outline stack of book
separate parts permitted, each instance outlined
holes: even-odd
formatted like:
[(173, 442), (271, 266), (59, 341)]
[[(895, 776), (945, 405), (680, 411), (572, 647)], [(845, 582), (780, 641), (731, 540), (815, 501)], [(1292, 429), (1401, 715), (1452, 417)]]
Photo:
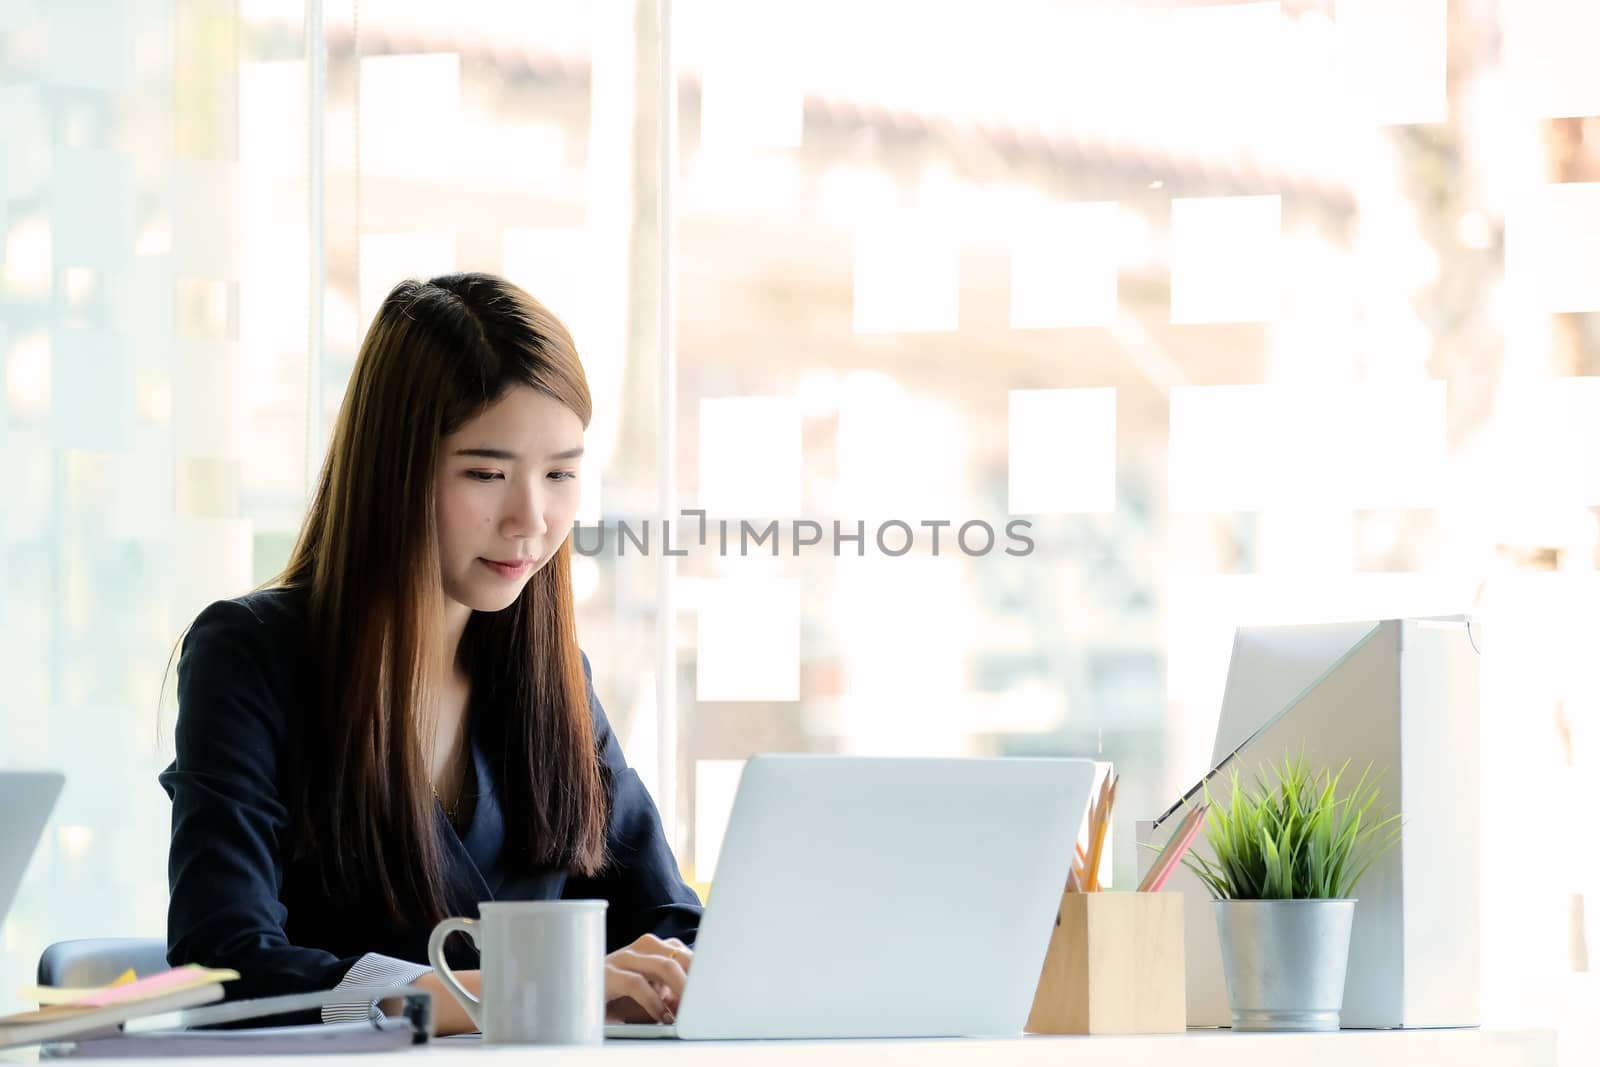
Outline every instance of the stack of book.
[(29, 987), (21, 991), (21, 998), (41, 1005), (38, 1010), (0, 1017), (0, 1048), (107, 1036), (118, 1033), (123, 1024), (139, 1018), (178, 1011), (221, 1000), (224, 995), (223, 983), (240, 977), (236, 971), (187, 966), (135, 980), (130, 972), (110, 985), (98, 988)]

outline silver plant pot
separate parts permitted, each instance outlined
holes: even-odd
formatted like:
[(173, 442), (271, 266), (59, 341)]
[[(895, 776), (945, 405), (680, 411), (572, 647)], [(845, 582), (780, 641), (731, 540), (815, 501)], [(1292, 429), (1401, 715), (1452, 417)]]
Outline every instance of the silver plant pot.
[(1355, 900), (1218, 900), (1213, 902), (1234, 1029), (1249, 1031), (1329, 1031), (1339, 1029)]

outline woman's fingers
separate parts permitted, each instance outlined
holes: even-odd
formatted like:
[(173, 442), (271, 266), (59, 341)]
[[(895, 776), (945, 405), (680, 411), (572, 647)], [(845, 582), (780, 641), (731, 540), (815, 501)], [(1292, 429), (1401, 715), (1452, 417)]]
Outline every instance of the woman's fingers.
[(693, 951), (679, 938), (674, 937), (666, 939), (663, 943), (672, 950), (669, 954), (686, 972), (693, 960)]
[(672, 958), (686, 972), (692, 962), (694, 952), (680, 939), (675, 937), (662, 939), (655, 935), (646, 933), (628, 947), (633, 951)]
[(606, 975), (606, 999), (608, 1003), (624, 998), (629, 998), (645, 1011), (654, 1021), (670, 1023), (674, 1021), (673, 1013), (650, 980), (640, 973), (608, 964)]
[(607, 969), (606, 995), (608, 1004), (626, 998), (651, 1018), (661, 1022), (673, 1022), (673, 1009), (680, 1002), (693, 956), (692, 950), (678, 938), (662, 939), (652, 934), (644, 934), (628, 947), (609, 954), (606, 959)]
[(654, 1019), (630, 997), (622, 997), (608, 1003), (606, 1010), (606, 1022), (611, 1023), (653, 1023)]
[(641, 974), (664, 988), (672, 1000), (680, 999), (686, 980), (686, 971), (673, 957), (626, 949), (622, 949), (608, 957), (609, 964)]

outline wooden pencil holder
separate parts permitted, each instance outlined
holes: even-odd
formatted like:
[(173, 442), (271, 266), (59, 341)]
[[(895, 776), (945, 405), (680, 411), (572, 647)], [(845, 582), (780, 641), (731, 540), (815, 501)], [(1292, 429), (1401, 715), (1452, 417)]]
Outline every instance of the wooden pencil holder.
[(1041, 1034), (1142, 1034), (1183, 1032), (1186, 1027), (1186, 1008), (1183, 901), (1179, 893), (1099, 892), (1065, 892), (1025, 1030)]

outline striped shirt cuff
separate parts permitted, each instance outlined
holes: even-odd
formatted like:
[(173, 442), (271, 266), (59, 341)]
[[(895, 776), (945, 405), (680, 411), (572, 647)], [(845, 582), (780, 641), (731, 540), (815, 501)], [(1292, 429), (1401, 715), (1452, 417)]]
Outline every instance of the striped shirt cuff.
[[(374, 953), (368, 953), (358, 960), (335, 989), (367, 985), (385, 985), (400, 986), (409, 985), (433, 969), (429, 966)], [(322, 1023), (332, 1023), (377, 1020), (381, 1014), (376, 1001), (360, 1000), (347, 1003), (330, 1003), (321, 1008)]]

